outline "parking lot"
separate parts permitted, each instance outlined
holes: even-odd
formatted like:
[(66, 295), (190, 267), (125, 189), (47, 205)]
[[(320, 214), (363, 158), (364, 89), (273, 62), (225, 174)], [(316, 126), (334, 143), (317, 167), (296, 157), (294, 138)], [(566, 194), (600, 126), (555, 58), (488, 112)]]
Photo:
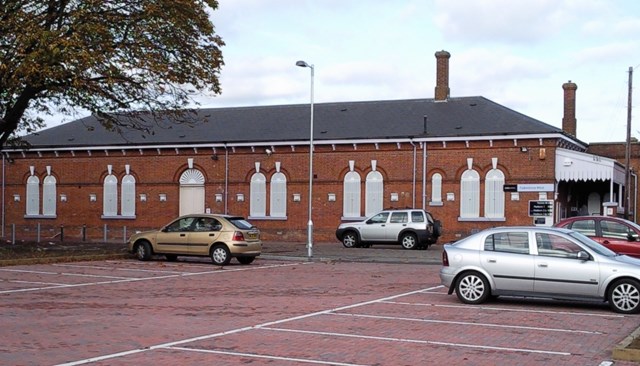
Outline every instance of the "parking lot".
[(431, 364), (475, 365), (515, 364), (522, 365), (634, 365), (633, 361), (611, 361), (611, 349), (640, 325), (640, 317), (612, 313), (605, 304), (583, 304), (523, 299), (501, 299), (479, 306), (462, 305), (439, 284), (438, 265), (294, 259), (260, 258), (248, 267), (234, 263), (223, 268), (214, 266), (206, 259), (174, 262), (121, 260), (7, 267), (0, 268), (1, 311), (3, 339), (0, 355), (0, 364), (13, 365), (122, 365), (202, 365), (268, 364), (273, 365), (408, 365)]

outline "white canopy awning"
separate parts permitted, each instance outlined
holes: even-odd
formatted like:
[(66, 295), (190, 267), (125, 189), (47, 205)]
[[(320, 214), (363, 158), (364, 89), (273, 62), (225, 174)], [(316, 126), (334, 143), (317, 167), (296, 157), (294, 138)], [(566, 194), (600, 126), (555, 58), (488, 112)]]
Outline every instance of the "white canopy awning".
[(617, 184), (624, 185), (625, 179), (625, 170), (623, 166), (615, 160), (610, 158), (558, 148), (556, 150), (555, 175), (557, 181), (580, 181), (593, 180), (612, 181)]

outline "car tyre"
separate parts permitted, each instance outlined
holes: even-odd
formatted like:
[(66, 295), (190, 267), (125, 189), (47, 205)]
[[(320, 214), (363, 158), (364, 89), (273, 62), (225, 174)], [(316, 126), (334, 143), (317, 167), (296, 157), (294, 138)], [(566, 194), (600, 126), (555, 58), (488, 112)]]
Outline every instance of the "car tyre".
[(150, 243), (146, 241), (142, 241), (136, 245), (136, 249), (135, 251), (137, 259), (141, 261), (146, 261), (150, 259), (151, 259), (152, 253), (151, 247)]
[(628, 314), (634, 314), (640, 312), (640, 282), (632, 279), (621, 279), (613, 284), (608, 290), (607, 299), (612, 310), (619, 313)]
[(407, 250), (416, 249), (418, 246), (417, 237), (415, 234), (411, 233), (406, 233), (402, 235), (401, 240), (401, 244), (404, 249), (409, 249)]
[(225, 245), (219, 244), (214, 246), (211, 250), (210, 255), (213, 263), (220, 266), (227, 265), (231, 259), (231, 255), (229, 249)]
[(171, 262), (175, 262), (176, 261), (178, 256), (174, 254), (165, 254), (165, 259), (166, 257), (167, 261)]
[(358, 246), (359, 245), (359, 241), (358, 236), (354, 231), (348, 231), (343, 234), (342, 239), (342, 243), (344, 247), (349, 248), (353, 248)]
[(238, 257), (237, 259), (239, 263), (244, 264), (242, 265), (247, 265), (252, 263), (255, 259), (255, 257)]
[(485, 302), (490, 295), (490, 287), (488, 282), (482, 274), (475, 272), (466, 272), (461, 275), (457, 281), (456, 286), (456, 295), (461, 302), (468, 304), (479, 304)]

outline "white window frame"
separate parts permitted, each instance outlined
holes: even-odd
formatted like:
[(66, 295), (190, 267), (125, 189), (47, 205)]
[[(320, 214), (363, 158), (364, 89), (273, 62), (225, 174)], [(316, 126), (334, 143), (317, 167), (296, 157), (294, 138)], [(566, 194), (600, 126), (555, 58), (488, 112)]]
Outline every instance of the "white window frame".
[(435, 205), (442, 205), (442, 175), (439, 173), (434, 173), (431, 178), (431, 197), (430, 204)]
[(135, 217), (136, 213), (136, 180), (134, 176), (130, 174), (123, 176), (121, 187), (121, 215), (127, 217)]
[(360, 217), (361, 205), (361, 179), (359, 174), (354, 171), (350, 171), (345, 176), (343, 183), (343, 216), (346, 218), (356, 218)]
[(493, 169), (486, 173), (485, 182), (485, 193), (484, 216), (487, 218), (504, 218), (505, 208), (505, 195), (504, 191), (505, 175), (500, 169)]
[(32, 175), (27, 179), (26, 192), (26, 216), (39, 216), (40, 210), (40, 180), (36, 175)]
[(57, 191), (56, 187), (57, 181), (55, 177), (51, 175), (49, 175), (44, 178), (43, 183), (43, 191), (42, 212), (43, 216), (55, 217), (56, 215)]
[(281, 172), (277, 172), (272, 175), (271, 179), (270, 190), (270, 217), (286, 217), (287, 205), (287, 180), (285, 175)]
[(365, 187), (366, 191), (365, 196), (365, 216), (370, 216), (380, 211), (382, 211), (383, 207), (384, 191), (384, 181), (383, 177), (381, 173), (377, 171), (372, 171), (367, 174)]
[(460, 218), (467, 219), (472, 218), (479, 218), (480, 194), (480, 177), (477, 171), (468, 168), (461, 176), (460, 193)]
[(105, 177), (103, 184), (103, 217), (118, 217), (118, 180), (116, 176), (112, 174), (110, 174)]
[(252, 175), (250, 185), (250, 217), (266, 217), (266, 178), (264, 174), (259, 172), (257, 172)]

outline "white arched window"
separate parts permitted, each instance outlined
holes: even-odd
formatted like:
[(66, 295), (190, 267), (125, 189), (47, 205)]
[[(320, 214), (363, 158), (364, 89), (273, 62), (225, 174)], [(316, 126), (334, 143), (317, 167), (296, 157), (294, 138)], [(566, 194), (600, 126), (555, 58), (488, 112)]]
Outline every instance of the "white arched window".
[(117, 216), (118, 202), (118, 180), (115, 175), (110, 174), (105, 177), (103, 187), (103, 216), (110, 217)]
[(439, 173), (434, 173), (432, 176), (431, 183), (432, 187), (431, 188), (431, 203), (435, 204), (439, 204), (442, 203), (442, 175)]
[(344, 199), (343, 206), (343, 217), (360, 217), (360, 208), (361, 206), (360, 201), (361, 189), (360, 187), (361, 183), (361, 179), (359, 174), (355, 171), (351, 171), (346, 174), (344, 179), (343, 194)]
[(257, 172), (252, 175), (251, 179), (250, 188), (250, 216), (257, 217), (262, 217), (266, 216), (266, 179), (263, 173)]
[(275, 217), (286, 217), (286, 208), (287, 188), (287, 184), (286, 177), (282, 172), (277, 172), (271, 177), (270, 194), (270, 216)]
[(32, 174), (27, 180), (26, 193), (26, 216), (35, 216), (39, 215), (39, 204), (40, 200), (39, 187), (40, 180), (37, 176), (33, 175), (33, 171)]
[(487, 174), (485, 180), (485, 202), (484, 209), (486, 218), (504, 218), (505, 204), (505, 197), (504, 188), (505, 177), (503, 172), (498, 169), (492, 169)]
[(384, 186), (383, 177), (381, 173), (377, 171), (372, 171), (367, 174), (366, 181), (366, 189), (365, 212), (365, 216), (370, 216), (382, 210), (383, 208), (383, 188)]
[(462, 174), (461, 181), (460, 204), (460, 218), (479, 218), (479, 201), (480, 195), (479, 180), (479, 176), (478, 172), (472, 169), (468, 169)]
[(122, 216), (135, 216), (136, 204), (135, 198), (136, 192), (136, 181), (134, 176), (128, 174), (123, 177), (122, 181), (121, 190), (121, 212)]
[(180, 186), (179, 199), (179, 214), (184, 215), (205, 212), (205, 179), (204, 175), (200, 170), (193, 168), (193, 160), (188, 159), (189, 168), (182, 173), (179, 182)]
[(55, 176), (49, 175), (43, 179), (43, 215), (48, 216), (56, 216), (56, 186), (57, 182)]

